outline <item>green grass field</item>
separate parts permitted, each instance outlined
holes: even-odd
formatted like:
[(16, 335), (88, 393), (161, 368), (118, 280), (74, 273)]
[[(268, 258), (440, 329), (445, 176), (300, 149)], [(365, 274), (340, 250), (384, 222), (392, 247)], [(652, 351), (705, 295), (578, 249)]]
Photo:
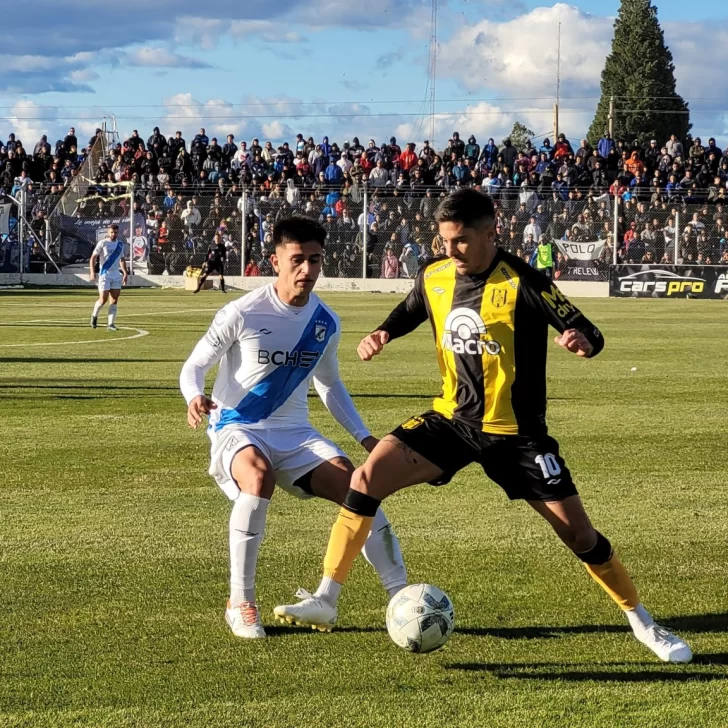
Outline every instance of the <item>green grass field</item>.
[[(0, 715), (1, 728), (188, 726), (192, 728), (500, 726), (674, 727), (728, 725), (728, 536), (725, 363), (728, 359), (725, 303), (687, 300), (582, 300), (582, 308), (605, 332), (606, 350), (593, 361), (581, 361), (551, 346), (549, 420), (596, 526), (608, 535), (633, 573), (647, 608), (690, 642), (697, 656), (691, 666), (664, 666), (634, 640), (618, 610), (528, 507), (508, 500), (476, 467), (468, 468), (447, 488), (416, 487), (387, 500), (387, 511), (400, 537), (412, 581), (432, 582), (450, 593), (456, 608), (456, 632), (444, 650), (428, 655), (410, 655), (392, 645), (383, 626), (386, 596), (364, 560), (358, 561), (340, 602), (340, 629), (329, 635), (272, 625), (272, 606), (290, 601), (297, 586), (315, 588), (335, 507), (325, 502), (300, 502), (279, 491), (273, 499), (258, 574), (258, 593), (270, 639), (255, 643), (236, 641), (222, 619), (227, 590), (227, 501), (207, 475), (208, 442), (204, 432), (188, 430), (177, 382), (180, 365), (225, 299), (219, 293), (125, 292), (119, 307), (118, 334), (86, 327), (94, 292), (6, 291), (0, 295), (0, 395), (3, 401), (0, 502)], [(428, 326), (391, 346), (385, 356), (365, 366), (355, 358), (355, 345), (394, 305), (392, 295), (325, 295), (343, 318), (342, 373), (357, 404), (376, 435), (427, 409), (438, 383)], [(363, 453), (312, 398), (312, 421), (360, 462)]]

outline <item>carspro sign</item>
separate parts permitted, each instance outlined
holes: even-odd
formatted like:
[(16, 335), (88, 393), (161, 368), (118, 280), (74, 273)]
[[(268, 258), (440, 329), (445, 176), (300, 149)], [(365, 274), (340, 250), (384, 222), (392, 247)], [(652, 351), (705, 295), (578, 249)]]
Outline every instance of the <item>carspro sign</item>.
[(623, 297), (680, 298), (707, 298), (724, 299), (728, 298), (728, 266), (692, 266), (688, 265), (676, 266), (648, 265), (618, 265), (610, 267), (610, 296)]

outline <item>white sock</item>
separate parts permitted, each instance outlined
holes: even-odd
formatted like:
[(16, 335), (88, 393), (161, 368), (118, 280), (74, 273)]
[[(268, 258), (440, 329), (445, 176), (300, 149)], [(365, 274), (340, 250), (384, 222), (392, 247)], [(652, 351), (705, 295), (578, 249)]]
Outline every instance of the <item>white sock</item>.
[(98, 300), (97, 300), (94, 305), (93, 312), (92, 316), (95, 318), (99, 315), (98, 314), (102, 307), (103, 307), (104, 303)]
[(230, 518), (229, 530), (230, 540), (230, 602), (233, 607), (243, 602), (255, 602), (255, 577), (259, 548), (263, 538), (267, 509), (270, 501), (256, 496), (241, 493), (234, 503)]
[(323, 578), (318, 588), (314, 594), (314, 596), (321, 598), (335, 606), (338, 600), (342, 588), (342, 584), (340, 584), (329, 577), (323, 577)]
[(108, 311), (108, 316), (107, 325), (113, 325), (117, 311), (117, 304), (110, 304)]
[(633, 609), (625, 611), (626, 616), (633, 631), (643, 631), (655, 624), (653, 619), (641, 603)]
[(398, 539), (386, 516), (380, 507), (375, 515), (371, 530), (362, 552), (367, 562), (374, 567), (384, 588), (388, 591), (390, 598), (407, 585), (407, 574)]

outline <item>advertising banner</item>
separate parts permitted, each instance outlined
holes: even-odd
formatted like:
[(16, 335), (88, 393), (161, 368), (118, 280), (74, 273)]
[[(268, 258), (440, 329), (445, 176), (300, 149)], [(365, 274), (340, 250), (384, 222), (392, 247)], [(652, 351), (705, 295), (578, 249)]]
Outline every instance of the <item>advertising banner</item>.
[(563, 255), (572, 260), (585, 261), (596, 261), (601, 255), (607, 241), (605, 240), (599, 240), (587, 242), (574, 242), (558, 240), (553, 241)]
[(612, 265), (610, 269), (610, 297), (685, 298), (728, 299), (728, 266), (664, 265)]
[(113, 217), (92, 219), (88, 218), (59, 215), (58, 220), (61, 232), (60, 241), (60, 265), (67, 265), (78, 263), (85, 263), (89, 261), (96, 243), (106, 237), (107, 227), (112, 224), (119, 225), (119, 238), (125, 242), (125, 256), (128, 257), (129, 225), (129, 218)]

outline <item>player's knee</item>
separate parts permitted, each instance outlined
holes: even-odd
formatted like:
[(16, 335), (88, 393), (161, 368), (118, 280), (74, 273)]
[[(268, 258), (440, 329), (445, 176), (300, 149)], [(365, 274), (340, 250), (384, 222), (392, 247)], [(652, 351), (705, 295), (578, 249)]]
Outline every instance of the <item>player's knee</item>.
[(586, 539), (576, 548), (572, 548), (578, 558), (583, 562), (587, 564), (594, 565), (604, 564), (612, 558), (613, 551), (612, 546), (608, 539), (596, 530), (592, 529), (590, 536), (590, 540), (587, 544)]
[(352, 474), (350, 488), (355, 491), (369, 495), (371, 495), (371, 467), (367, 467), (366, 462), (364, 465), (354, 470)]
[(241, 492), (251, 495), (268, 499), (272, 497), (273, 492), (275, 485), (275, 480), (273, 475), (269, 468), (262, 463), (254, 462), (242, 462), (237, 458), (233, 462), (231, 470), (233, 477)]

